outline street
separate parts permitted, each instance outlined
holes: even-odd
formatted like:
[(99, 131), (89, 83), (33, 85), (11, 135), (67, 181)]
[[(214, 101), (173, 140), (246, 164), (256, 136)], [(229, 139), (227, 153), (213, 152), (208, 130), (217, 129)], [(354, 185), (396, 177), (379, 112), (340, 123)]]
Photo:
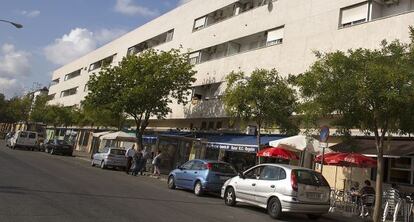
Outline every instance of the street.
[[(4, 142), (0, 141), (0, 222), (19, 221), (124, 221), (177, 221), (181, 222), (194, 221), (274, 221), (261, 209), (240, 204), (236, 207), (227, 207), (220, 198), (212, 195), (204, 197), (197, 197), (191, 192), (179, 190), (169, 190), (164, 182), (150, 177), (138, 177), (128, 176), (122, 172), (111, 170), (103, 170), (89, 166), (89, 162), (75, 157), (53, 156), (45, 153), (20, 150), (13, 150), (6, 148)], [(308, 221), (307, 217), (300, 215), (285, 215), (285, 221)], [(339, 221), (323, 218), (318, 221)]]

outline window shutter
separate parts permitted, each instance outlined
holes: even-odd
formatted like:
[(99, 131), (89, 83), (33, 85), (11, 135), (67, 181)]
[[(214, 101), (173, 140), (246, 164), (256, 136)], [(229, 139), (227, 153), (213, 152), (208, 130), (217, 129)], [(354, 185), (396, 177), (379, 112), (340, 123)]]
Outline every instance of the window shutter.
[(367, 20), (368, 12), (368, 3), (364, 3), (366, 4), (359, 5), (354, 7), (348, 8), (342, 10), (342, 16), (341, 23), (342, 25), (365, 19), (366, 20)]
[(284, 27), (283, 27), (281, 28), (280, 28), (268, 31), (267, 36), (267, 41), (268, 43), (271, 42), (281, 39), (283, 39), (284, 33)]
[(206, 17), (201, 17), (203, 18), (198, 18), (200, 19), (195, 20), (194, 29), (196, 29), (200, 27), (204, 27), (206, 21)]

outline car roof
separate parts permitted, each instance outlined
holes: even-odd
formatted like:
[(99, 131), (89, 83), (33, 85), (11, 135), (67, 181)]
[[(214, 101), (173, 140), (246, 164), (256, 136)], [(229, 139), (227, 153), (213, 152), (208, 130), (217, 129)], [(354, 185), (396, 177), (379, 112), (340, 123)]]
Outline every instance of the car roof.
[(269, 163), (265, 163), (261, 164), (258, 165), (264, 165), (275, 166), (282, 167), (286, 169), (291, 169), (289, 170), (297, 169), (308, 170), (315, 171), (313, 170), (308, 168), (297, 166), (285, 164), (281, 164)]
[(218, 161), (220, 160), (215, 160), (201, 159), (192, 159), (194, 160), (201, 161), (207, 163), (226, 163), (228, 162)]

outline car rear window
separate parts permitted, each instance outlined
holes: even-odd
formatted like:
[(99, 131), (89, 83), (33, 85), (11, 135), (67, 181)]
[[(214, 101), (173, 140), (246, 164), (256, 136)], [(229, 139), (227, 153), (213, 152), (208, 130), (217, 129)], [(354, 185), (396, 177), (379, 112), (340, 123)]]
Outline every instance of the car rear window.
[(36, 138), (36, 133), (29, 133), (29, 138), (34, 139)]
[(314, 171), (306, 170), (294, 170), (297, 177), (298, 183), (307, 185), (318, 186), (329, 186), (329, 185), (325, 178), (319, 173)]
[(21, 132), (20, 135), (21, 138), (26, 138), (27, 137), (27, 133), (25, 132)]
[(56, 143), (59, 145), (70, 145), (64, 140), (56, 140)]
[(111, 149), (110, 154), (119, 155), (125, 155), (126, 151), (125, 150), (117, 149)]
[(212, 168), (211, 170), (215, 172), (224, 173), (232, 174), (236, 174), (236, 170), (229, 164), (223, 163), (211, 163)]

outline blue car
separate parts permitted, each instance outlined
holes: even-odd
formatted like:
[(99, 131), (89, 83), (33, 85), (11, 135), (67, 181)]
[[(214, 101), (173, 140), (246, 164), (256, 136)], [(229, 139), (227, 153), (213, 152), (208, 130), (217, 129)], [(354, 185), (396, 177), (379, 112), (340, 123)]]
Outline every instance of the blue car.
[(203, 160), (195, 159), (187, 162), (171, 172), (170, 173), (168, 179), (168, 188), (172, 189), (179, 188), (193, 190), (196, 196), (200, 196), (207, 192), (220, 192), (221, 188), (226, 181), (231, 178), (237, 175), (236, 170), (229, 164), (225, 162), (209, 160)]

